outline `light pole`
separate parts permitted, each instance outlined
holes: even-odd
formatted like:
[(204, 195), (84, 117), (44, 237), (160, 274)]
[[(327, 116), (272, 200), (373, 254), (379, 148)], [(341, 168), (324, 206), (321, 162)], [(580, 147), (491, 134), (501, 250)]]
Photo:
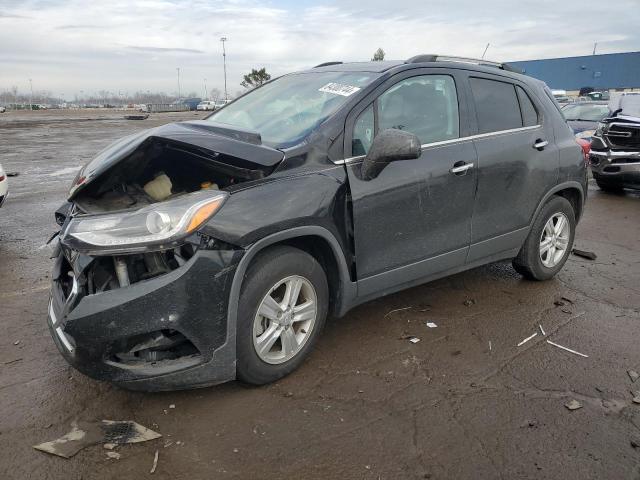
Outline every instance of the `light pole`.
[(225, 42), (227, 41), (227, 37), (221, 37), (220, 41), (222, 42), (223, 50), (223, 57), (224, 79), (224, 83), (225, 103), (228, 99), (227, 92), (227, 88), (226, 67), (226, 57)]
[(207, 87), (206, 83), (208, 79), (204, 78), (204, 100), (208, 100)]
[(33, 89), (32, 80), (33, 79), (29, 78), (30, 86), (30, 111), (33, 110), (33, 106), (32, 102), (33, 98)]
[(178, 82), (178, 101), (180, 101), (181, 97), (180, 77), (180, 67), (177, 67), (176, 70), (177, 70)]

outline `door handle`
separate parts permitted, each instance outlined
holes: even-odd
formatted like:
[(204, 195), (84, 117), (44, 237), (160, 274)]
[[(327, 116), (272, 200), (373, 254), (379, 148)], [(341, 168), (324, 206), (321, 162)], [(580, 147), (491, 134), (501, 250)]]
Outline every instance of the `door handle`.
[(474, 167), (474, 163), (467, 163), (460, 161), (461, 162), (456, 162), (452, 168), (450, 169), (450, 173), (457, 175), (464, 175), (467, 171), (468, 170)]
[(537, 139), (533, 145), (533, 148), (538, 149), (536, 150), (542, 151), (549, 143), (548, 141), (541, 139)]

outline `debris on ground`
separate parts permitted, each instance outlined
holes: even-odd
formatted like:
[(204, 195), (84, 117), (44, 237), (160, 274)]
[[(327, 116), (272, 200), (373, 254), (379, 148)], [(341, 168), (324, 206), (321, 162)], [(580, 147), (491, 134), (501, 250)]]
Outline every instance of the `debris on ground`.
[(159, 457), (159, 451), (157, 450), (156, 449), (155, 453), (152, 467), (150, 471), (150, 474), (154, 474), (156, 470)]
[(573, 312), (570, 309), (566, 308), (561, 308), (561, 310), (562, 312), (567, 314), (571, 314)]
[(416, 343), (420, 342), (420, 338), (416, 337), (409, 337), (408, 339), (410, 342), (415, 344)]
[(567, 409), (571, 411), (579, 409), (583, 407), (583, 405), (578, 401), (574, 399), (572, 399), (572, 400), (566, 403), (565, 406)]
[(463, 304), (468, 307), (469, 307), (475, 304), (477, 302), (473, 299), (468, 299), (463, 302)]
[(633, 403), (640, 404), (640, 391), (632, 391), (631, 393), (633, 397), (632, 399)]
[(521, 342), (517, 344), (517, 347), (519, 347), (523, 345), (538, 335), (537, 331), (536, 333), (535, 333), (521, 341)]
[(632, 382), (636, 382), (640, 376), (640, 374), (637, 372), (633, 370), (628, 370), (627, 372)]
[(121, 458), (121, 454), (117, 452), (113, 451), (107, 451), (106, 454), (107, 457), (112, 459), (116, 459), (117, 460)]
[(288, 391), (283, 394), (284, 397), (287, 398), (293, 397), (293, 392)]
[(640, 449), (640, 437), (636, 436), (631, 438), (630, 441), (631, 446), (634, 448)]
[(113, 443), (105, 443), (104, 445), (103, 443), (103, 448), (107, 449), (108, 450), (112, 450), (116, 448), (117, 444)]
[(6, 172), (6, 176), (9, 177), (16, 177), (20, 175), (20, 172)]
[(147, 114), (133, 114), (129, 115), (125, 115), (124, 118), (127, 120), (144, 120), (148, 118), (150, 116)]
[(596, 260), (597, 256), (594, 252), (586, 251), (574, 248), (573, 247), (572, 252), (573, 254), (580, 257), (591, 260)]
[(427, 322), (426, 325), (429, 328), (437, 328), (437, 324), (433, 322)]
[(169, 407), (169, 409), (174, 409), (176, 408), (175, 404), (170, 404)]
[(402, 311), (408, 310), (412, 308), (412, 306), (408, 306), (410, 307), (405, 307), (392, 310), (385, 314), (383, 318), (386, 318), (393, 313), (397, 312)]
[(114, 444), (137, 443), (155, 439), (163, 436), (133, 421), (119, 421), (103, 420), (98, 422), (71, 422), (72, 430), (58, 439), (40, 444), (33, 447), (38, 450), (65, 458), (70, 458), (86, 447), (98, 444)]
[(542, 335), (545, 336), (546, 336), (546, 334), (541, 324), (539, 324), (539, 328)]
[(15, 344), (16, 346), (20, 344), (20, 340), (17, 340), (13, 342), (14, 346)]
[(492, 351), (492, 343), (493, 342), (489, 341), (489, 351)]
[(581, 353), (564, 346), (560, 345), (549, 340), (547, 340), (547, 343), (574, 354), (581, 356), (588, 359), (588, 355)]

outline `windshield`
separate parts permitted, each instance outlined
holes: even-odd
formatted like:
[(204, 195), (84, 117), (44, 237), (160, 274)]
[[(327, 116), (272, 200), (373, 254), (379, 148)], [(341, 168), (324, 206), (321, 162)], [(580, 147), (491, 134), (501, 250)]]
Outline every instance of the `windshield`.
[(598, 122), (608, 116), (609, 112), (609, 107), (605, 104), (571, 104), (563, 108), (562, 111), (566, 119), (576, 121), (578, 120)]
[(286, 75), (264, 85), (238, 99), (211, 116), (206, 120), (256, 131), (261, 134), (263, 143), (273, 146), (284, 147), (293, 145), (299, 142), (315, 128), (336, 111), (354, 94), (377, 78), (380, 74), (368, 72), (317, 72)]

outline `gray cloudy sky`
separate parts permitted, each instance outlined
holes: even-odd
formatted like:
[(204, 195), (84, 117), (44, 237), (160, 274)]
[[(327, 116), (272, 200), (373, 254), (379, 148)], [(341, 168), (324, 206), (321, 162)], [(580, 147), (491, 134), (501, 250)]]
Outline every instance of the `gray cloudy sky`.
[(329, 60), (368, 60), (379, 46), (385, 49), (388, 59), (403, 59), (419, 53), (438, 53), (480, 57), (487, 42), (492, 43), (486, 58), (504, 61), (591, 54), (594, 41), (598, 41), (598, 53), (640, 50), (640, 0), (616, 0), (614, 14), (606, 14), (606, 5), (592, 0), (540, 0), (536, 1), (470, 0), (429, 1), (351, 0), (130, 0), (89, 1), (69, 0), (0, 0), (0, 91), (15, 85), (23, 92), (28, 91), (28, 79), (32, 77), (35, 90), (46, 89), (70, 99), (79, 92), (143, 90), (177, 92), (176, 66), (181, 68), (182, 91), (203, 91), (203, 79), (207, 78), (208, 87), (223, 88), (221, 36), (227, 36), (228, 81), (230, 94), (240, 90), (241, 76), (253, 67), (266, 67), (274, 76)]

